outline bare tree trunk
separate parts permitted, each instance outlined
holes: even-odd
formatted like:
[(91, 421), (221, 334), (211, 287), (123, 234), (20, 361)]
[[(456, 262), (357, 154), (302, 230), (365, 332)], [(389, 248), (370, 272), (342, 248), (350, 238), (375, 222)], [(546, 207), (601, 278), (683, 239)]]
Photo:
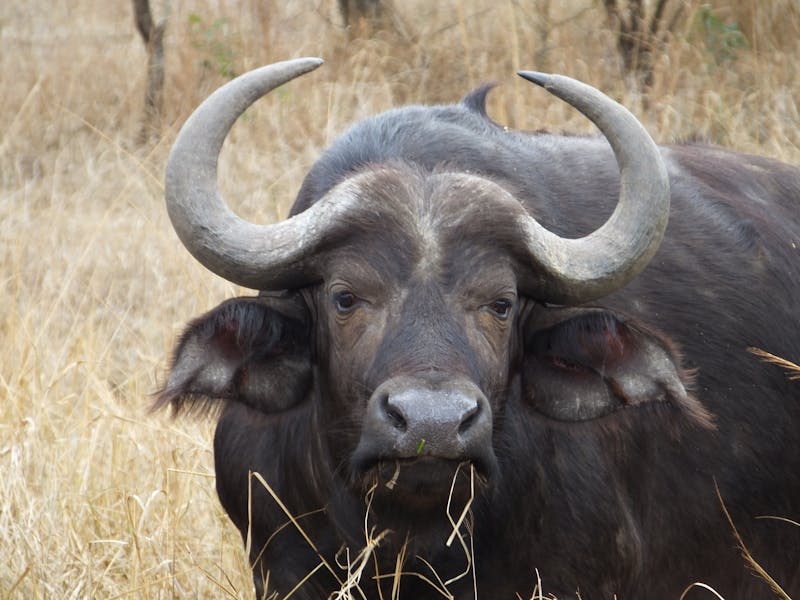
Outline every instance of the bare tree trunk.
[(369, 38), (375, 31), (387, 29), (391, 15), (391, 6), (387, 6), (387, 0), (338, 0), (338, 7), (344, 25), (352, 37), (360, 37)]
[(163, 43), (166, 26), (166, 18), (154, 25), (149, 0), (133, 0), (134, 14), (137, 28), (145, 44), (147, 52), (147, 84), (145, 93), (144, 112), (143, 120), (139, 135), (139, 142), (143, 144), (160, 133), (163, 102), (163, 92), (165, 76), (164, 67), (164, 50)]
[(648, 18), (645, 0), (628, 0), (622, 2), (623, 6), (616, 0), (603, 0), (603, 4), (610, 19), (616, 22), (618, 30), (617, 45), (622, 59), (625, 72), (636, 76), (646, 90), (653, 85), (654, 71), (658, 52), (662, 51), (667, 43), (669, 34), (673, 32), (683, 15), (687, 1), (681, 0), (673, 3), (674, 7), (670, 21), (666, 22), (667, 8), (672, 0), (656, 0)]
[(338, 0), (339, 10), (345, 26), (349, 26), (359, 19), (377, 20), (382, 16), (383, 8), (381, 0)]

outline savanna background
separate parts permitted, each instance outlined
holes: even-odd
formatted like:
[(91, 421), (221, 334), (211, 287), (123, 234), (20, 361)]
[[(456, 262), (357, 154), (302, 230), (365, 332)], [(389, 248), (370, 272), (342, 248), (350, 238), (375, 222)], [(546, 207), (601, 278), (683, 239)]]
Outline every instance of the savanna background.
[[(151, 5), (154, 28), (164, 21), (164, 90), (156, 113), (145, 112), (148, 52), (135, 24), (131, 0), (28, 0), (0, 2), (0, 495), (0, 598), (91, 598), (252, 597), (250, 577), (238, 534), (219, 508), (214, 489), (210, 423), (147, 413), (151, 398), (165, 372), (171, 347), (185, 322), (232, 295), (247, 293), (205, 271), (190, 258), (172, 231), (163, 206), (163, 166), (172, 141), (190, 110), (216, 87), (237, 74), (275, 60), (310, 55), (326, 58), (323, 68), (279, 90), (250, 109), (235, 126), (221, 160), (222, 189), (237, 211), (254, 221), (269, 221), (285, 216), (303, 175), (322, 148), (355, 119), (406, 103), (452, 102), (483, 81), (500, 83), (490, 99), (490, 115), (510, 127), (591, 133), (592, 126), (567, 106), (513, 75), (518, 68), (558, 72), (585, 80), (628, 105), (660, 143), (699, 139), (796, 163), (800, 160), (800, 4), (795, 0), (641, 1), (563, 0), (396, 0), (368, 19), (351, 12), (347, 28), (335, 0), (158, 0)], [(627, 19), (641, 4), (641, 29)]]

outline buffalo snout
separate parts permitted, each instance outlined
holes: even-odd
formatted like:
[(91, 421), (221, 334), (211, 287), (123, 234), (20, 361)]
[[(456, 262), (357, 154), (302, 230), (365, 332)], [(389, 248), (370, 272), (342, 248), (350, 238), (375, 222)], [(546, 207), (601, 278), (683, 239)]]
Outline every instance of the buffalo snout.
[(402, 460), (411, 461), (424, 458), (458, 462), (472, 462), (479, 470), (488, 474), (494, 466), (494, 454), (492, 448), (492, 412), (488, 400), (478, 387), (468, 380), (434, 382), (408, 377), (395, 377), (386, 381), (375, 390), (368, 401), (359, 442), (353, 457), (356, 467), (363, 471), (381, 462)]

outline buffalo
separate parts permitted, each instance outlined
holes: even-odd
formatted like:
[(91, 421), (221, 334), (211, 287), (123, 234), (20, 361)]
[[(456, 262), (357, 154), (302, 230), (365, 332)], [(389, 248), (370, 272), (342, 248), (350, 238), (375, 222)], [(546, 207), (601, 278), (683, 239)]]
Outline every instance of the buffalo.
[[(318, 59), (295, 59), (251, 71), (215, 91), (187, 120), (172, 149), (166, 172), (166, 199), (172, 223), (183, 244), (209, 270), (258, 294), (229, 300), (192, 322), (178, 342), (168, 376), (155, 402), (176, 412), (211, 412), (218, 417), (214, 446), (217, 491), (222, 505), (246, 542), (258, 596), (385, 598), (529, 598), (537, 589), (561, 598), (675, 598), (697, 581), (728, 598), (774, 598), (776, 585), (800, 598), (800, 390), (783, 369), (754, 355), (753, 347), (796, 362), (800, 349), (800, 169), (776, 161), (697, 143), (657, 146), (633, 115), (598, 90), (564, 76), (519, 73), (581, 111), (601, 129), (601, 137), (511, 131), (488, 118), (485, 103), (490, 86), (477, 89), (453, 106), (406, 106), (358, 122), (325, 150), (304, 179), (288, 220), (263, 226), (233, 215), (217, 190), (217, 157), (237, 117), (263, 94), (322, 64)], [(694, 586), (685, 598), (711, 597), (706, 587)]]

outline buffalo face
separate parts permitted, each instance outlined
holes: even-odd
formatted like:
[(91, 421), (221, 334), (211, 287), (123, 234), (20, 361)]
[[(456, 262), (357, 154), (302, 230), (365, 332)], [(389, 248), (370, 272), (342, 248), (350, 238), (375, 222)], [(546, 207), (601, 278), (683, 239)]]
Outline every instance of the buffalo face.
[(330, 253), (323, 266), (323, 282), (303, 293), (315, 316), (315, 359), (319, 364), (319, 386), (327, 392), (321, 408), (325, 415), (327, 441), (334, 461), (350, 484), (363, 493), (374, 489), (376, 500), (423, 508), (442, 507), (460, 466), (464, 474), (457, 489), (464, 493), (472, 477), (491, 481), (497, 466), (492, 442), (494, 421), (500, 416), (511, 364), (517, 361), (520, 300), (514, 267), (501, 243), (488, 243), (478, 227), (471, 231), (457, 225), (471, 209), (464, 206), (464, 193), (481, 211), (493, 206), (500, 212), (507, 192), (479, 178), (445, 172), (428, 178), (412, 169), (396, 166), (360, 174), (346, 184), (352, 193), (367, 196), (384, 209), (347, 222), (348, 245)]

